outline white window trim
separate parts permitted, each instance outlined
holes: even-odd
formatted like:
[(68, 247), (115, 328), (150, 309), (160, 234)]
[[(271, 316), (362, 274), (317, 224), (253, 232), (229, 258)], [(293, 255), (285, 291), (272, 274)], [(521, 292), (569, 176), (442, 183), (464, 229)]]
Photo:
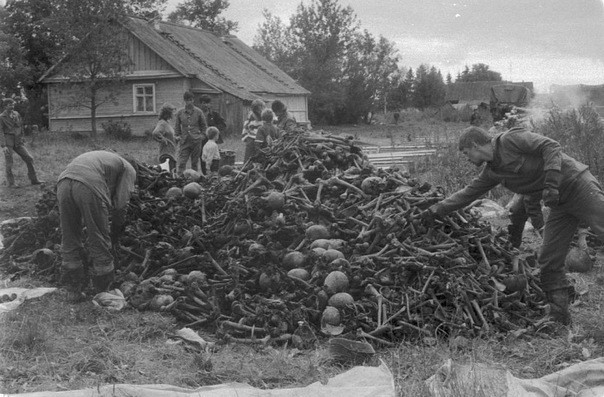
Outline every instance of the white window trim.
[[(146, 114), (155, 114), (156, 112), (156, 90), (155, 83), (146, 83), (142, 84), (133, 84), (132, 88), (133, 108), (133, 113)], [(136, 92), (138, 87), (145, 87), (148, 86), (152, 86), (153, 90), (153, 110), (151, 111), (137, 111), (137, 106), (136, 108), (137, 103), (136, 98), (137, 100), (137, 92)]]

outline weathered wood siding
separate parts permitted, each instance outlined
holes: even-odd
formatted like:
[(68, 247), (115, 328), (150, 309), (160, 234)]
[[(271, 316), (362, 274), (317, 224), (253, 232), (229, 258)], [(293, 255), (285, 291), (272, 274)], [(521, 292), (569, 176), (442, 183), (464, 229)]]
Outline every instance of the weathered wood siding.
[[(147, 130), (152, 130), (156, 123), (159, 109), (163, 103), (169, 102), (178, 107), (182, 106), (182, 94), (190, 84), (187, 79), (173, 78), (169, 79), (150, 79), (132, 80), (124, 83), (123, 88), (118, 94), (115, 102), (103, 104), (97, 108), (97, 126), (101, 128), (101, 123), (110, 120), (122, 120), (129, 123), (134, 135), (142, 135)], [(58, 131), (72, 131), (91, 132), (90, 110), (84, 107), (74, 108), (65, 108), (65, 103), (71, 92), (70, 87), (55, 83), (49, 85), (49, 103), (51, 104), (49, 125), (51, 130)], [(154, 89), (154, 100), (152, 111), (135, 111), (134, 90), (135, 85), (152, 85)]]
[(307, 96), (273, 96), (268, 95), (263, 97), (263, 98), (269, 108), (272, 102), (277, 99), (284, 103), (287, 107), (289, 113), (293, 115), (298, 123), (308, 123), (307, 102)]
[(167, 70), (174, 71), (173, 67), (168, 64), (164, 59), (159, 56), (147, 46), (134, 36), (130, 34), (129, 47), (129, 55), (133, 63), (133, 71), (154, 71)]
[(288, 96), (286, 97), (279, 97), (273, 99), (278, 99), (282, 101), (287, 107), (289, 112), (294, 116), (299, 123), (304, 123), (308, 122), (307, 107), (307, 96)]

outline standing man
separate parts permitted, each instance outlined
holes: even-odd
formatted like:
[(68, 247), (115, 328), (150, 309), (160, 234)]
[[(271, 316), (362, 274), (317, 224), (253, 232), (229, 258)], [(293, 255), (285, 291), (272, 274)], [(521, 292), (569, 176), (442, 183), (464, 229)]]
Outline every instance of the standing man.
[(5, 158), (5, 170), (8, 187), (16, 187), (14, 177), (12, 170), (13, 164), (13, 152), (18, 154), (26, 164), (28, 172), (28, 176), (32, 185), (38, 185), (42, 183), (37, 177), (33, 162), (33, 158), (25, 146), (23, 125), (21, 116), (18, 112), (14, 110), (15, 102), (12, 98), (6, 98), (2, 100), (4, 110), (0, 115), (0, 146)]
[(209, 127), (215, 127), (220, 131), (216, 142), (219, 144), (224, 142), (222, 138), (225, 133), (227, 125), (223, 117), (216, 111), (212, 110), (211, 105), (211, 97), (207, 95), (202, 95), (200, 99), (200, 107), (206, 118), (208, 128)]
[(478, 166), (484, 165), (480, 174), (470, 184), (439, 203), (433, 205), (423, 213), (424, 218), (430, 220), (466, 206), (499, 184), (516, 193), (525, 195), (541, 193), (544, 204), (552, 209), (545, 223), (543, 234), (543, 243), (538, 261), (541, 269), (540, 283), (550, 306), (550, 319), (565, 325), (572, 323), (569, 311), (569, 295), (570, 285), (565, 273), (564, 263), (571, 241), (579, 223), (584, 221), (600, 239), (604, 242), (604, 193), (596, 178), (589, 172), (588, 167), (562, 152), (559, 143), (549, 138), (516, 127), (493, 137), (480, 127), (470, 127), (464, 130), (459, 140), (459, 148), (469, 161)]
[[(202, 110), (194, 105), (194, 96), (192, 92), (186, 91), (183, 96), (185, 107), (179, 110), (176, 115), (175, 126), (175, 135), (180, 138), (177, 165), (178, 173), (181, 175), (186, 168), (187, 162), (190, 158), (192, 170), (197, 171), (203, 146), (207, 140), (206, 130), (207, 128), (207, 122)], [(204, 167), (202, 164), (202, 172)]]
[(62, 238), (61, 252), (62, 256), (62, 273), (61, 280), (72, 292), (79, 293), (86, 288), (88, 281), (83, 261), (86, 256), (82, 239), (82, 227), (85, 226), (87, 238), (86, 244), (92, 262), (91, 275), (93, 287), (97, 293), (108, 290), (114, 278), (114, 259), (111, 253), (111, 246), (116, 247), (123, 226), (127, 204), (135, 188), (136, 174), (136, 162), (132, 160), (132, 164), (116, 153), (101, 150), (84, 153), (75, 158), (59, 176), (57, 187), (57, 199), (59, 207)]
[(297, 122), (295, 118), (288, 112), (285, 104), (279, 100), (276, 100), (272, 102), (271, 108), (277, 118), (277, 123), (276, 125), (281, 135), (288, 132), (294, 131), (297, 127)]
[(477, 106), (474, 106), (472, 107), (473, 111), (471, 115), (470, 121), (470, 125), (476, 126), (480, 126), (482, 123), (481, 117)]

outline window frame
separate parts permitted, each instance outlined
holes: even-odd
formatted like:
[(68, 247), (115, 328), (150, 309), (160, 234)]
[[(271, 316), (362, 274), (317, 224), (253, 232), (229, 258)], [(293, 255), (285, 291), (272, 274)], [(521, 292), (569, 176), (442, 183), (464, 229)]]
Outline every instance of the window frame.
[[(133, 113), (146, 114), (152, 114), (156, 113), (156, 87), (155, 83), (139, 83), (137, 84), (133, 84), (133, 92), (132, 90), (133, 98)], [(152, 87), (152, 92), (151, 97), (152, 95), (153, 108), (150, 110), (137, 110), (137, 100), (139, 97), (144, 98), (148, 97), (145, 93), (141, 95), (137, 94), (137, 89), (141, 87)]]

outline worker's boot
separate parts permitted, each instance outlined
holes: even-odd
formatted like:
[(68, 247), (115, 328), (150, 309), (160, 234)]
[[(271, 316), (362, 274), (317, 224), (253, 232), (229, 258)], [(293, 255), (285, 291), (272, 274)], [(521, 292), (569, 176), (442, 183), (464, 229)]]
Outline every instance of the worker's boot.
[(114, 281), (114, 272), (113, 270), (108, 273), (101, 275), (92, 275), (92, 282), (93, 288), (95, 293), (99, 293), (108, 291), (111, 285)]
[(508, 238), (513, 248), (519, 248), (522, 242), (522, 236), (524, 229), (524, 225), (520, 225), (514, 224), (513, 223), (508, 225), (508, 234), (509, 234)]
[(555, 289), (557, 290), (547, 291), (546, 294), (547, 300), (550, 306), (550, 314), (549, 316), (551, 320), (564, 325), (571, 325), (571, 318), (569, 310), (570, 298), (569, 289), (567, 288)]
[(85, 300), (85, 295), (84, 290), (86, 289), (88, 282), (88, 278), (85, 271), (84, 267), (74, 268), (76, 269), (63, 268), (61, 272), (60, 284), (64, 286), (68, 293), (68, 301), (76, 303)]

